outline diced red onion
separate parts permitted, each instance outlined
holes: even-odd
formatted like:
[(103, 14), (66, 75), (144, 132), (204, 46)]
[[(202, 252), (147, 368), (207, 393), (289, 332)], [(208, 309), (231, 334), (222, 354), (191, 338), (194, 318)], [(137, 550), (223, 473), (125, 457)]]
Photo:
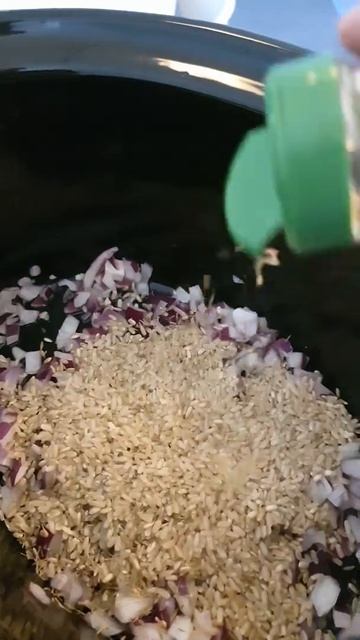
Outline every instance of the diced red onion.
[(29, 591), (37, 601), (46, 606), (50, 605), (51, 601), (51, 600), (43, 588), (37, 584), (33, 582), (30, 582), (28, 587)]
[[(12, 439), (14, 432), (14, 425), (12, 425), (5, 421), (0, 421), (0, 442), (2, 447), (6, 446), (11, 439)], [(1, 461), (0, 464), (2, 464)]]
[(289, 340), (283, 338), (279, 338), (272, 343), (271, 348), (276, 351), (279, 355), (284, 356), (291, 354), (293, 351), (292, 347), (289, 341)]
[(172, 622), (176, 615), (176, 609), (177, 611), (176, 602), (172, 596), (168, 598), (161, 598), (158, 604), (159, 618), (165, 622), (168, 628)]
[(125, 596), (119, 592), (115, 598), (114, 613), (117, 619), (121, 622), (125, 624), (129, 623), (143, 616), (150, 611), (153, 603), (151, 599), (146, 597), (141, 597)]
[(25, 372), (29, 375), (34, 375), (40, 371), (42, 363), (41, 351), (32, 351), (26, 353), (25, 358)]
[(19, 366), (10, 364), (8, 368), (0, 371), (0, 383), (4, 382), (8, 387), (13, 388), (18, 384), (22, 377), (24, 373), (23, 369)]
[(177, 584), (178, 593), (183, 596), (188, 595), (189, 595), (189, 588), (188, 581), (186, 577), (187, 576), (180, 576), (177, 581), (176, 586)]
[(125, 270), (122, 260), (117, 261), (117, 267), (115, 267), (109, 259), (105, 264), (104, 274), (102, 278), (103, 283), (107, 288), (111, 290), (115, 290), (118, 284), (122, 283), (125, 277)]
[(89, 290), (93, 284), (97, 275), (104, 265), (105, 265), (106, 261), (111, 259), (118, 250), (118, 247), (114, 247), (107, 250), (100, 254), (92, 263), (88, 269), (85, 273), (83, 280), (83, 286), (84, 290)]
[(107, 307), (100, 313), (94, 313), (92, 317), (92, 324), (94, 328), (99, 329), (108, 329), (111, 323), (115, 321), (118, 317), (119, 309), (112, 307)]
[(26, 474), (28, 467), (28, 465), (24, 463), (19, 459), (14, 459), (12, 463), (9, 474), (9, 480), (12, 487), (16, 486)]
[(37, 296), (31, 303), (32, 308), (40, 309), (41, 308), (45, 307), (47, 303), (45, 299), (41, 296)]
[(50, 381), (53, 375), (54, 371), (52, 365), (52, 361), (48, 362), (43, 363), (40, 369), (37, 373), (36, 376), (36, 380), (37, 380), (42, 383), (45, 383)]
[(132, 321), (138, 324), (141, 322), (143, 322), (145, 317), (146, 313), (143, 309), (135, 308), (137, 307), (128, 306), (124, 312), (125, 318), (128, 321)]
[(204, 302), (204, 296), (200, 286), (198, 285), (194, 285), (196, 286), (192, 286), (189, 288), (190, 302), (190, 310), (193, 314), (199, 306)]
[(336, 604), (340, 591), (340, 587), (337, 581), (333, 577), (321, 575), (318, 579), (311, 593), (310, 598), (318, 617), (320, 617), (328, 613)]
[[(39, 532), (37, 537), (35, 546), (40, 558), (43, 559), (47, 557), (54, 557), (58, 556), (61, 548), (62, 542), (62, 536), (61, 532), (57, 532), (53, 534), (47, 529), (44, 526)], [(54, 587), (52, 583), (53, 588), (59, 588), (55, 586)], [(63, 575), (62, 573), (57, 575)]]

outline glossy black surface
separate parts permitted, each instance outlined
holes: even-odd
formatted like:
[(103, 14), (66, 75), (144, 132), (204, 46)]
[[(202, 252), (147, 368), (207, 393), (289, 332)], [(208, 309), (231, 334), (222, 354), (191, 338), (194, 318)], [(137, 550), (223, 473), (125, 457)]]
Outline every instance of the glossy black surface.
[(21, 71), (36, 71), (59, 70), (73, 73), (132, 78), (176, 86), (207, 94), (254, 108), (261, 109), (261, 83), (269, 66), (300, 54), (301, 50), (291, 46), (247, 33), (209, 23), (198, 23), (171, 17), (111, 11), (57, 10), (0, 12), (0, 72), (15, 69)]

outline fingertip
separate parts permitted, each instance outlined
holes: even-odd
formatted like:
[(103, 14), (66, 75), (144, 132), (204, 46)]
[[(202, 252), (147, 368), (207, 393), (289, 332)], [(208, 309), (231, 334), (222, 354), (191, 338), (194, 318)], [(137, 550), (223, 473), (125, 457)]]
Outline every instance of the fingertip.
[(342, 43), (344, 47), (355, 53), (360, 54), (360, 7), (357, 7), (345, 15), (340, 21), (338, 27), (340, 38)]

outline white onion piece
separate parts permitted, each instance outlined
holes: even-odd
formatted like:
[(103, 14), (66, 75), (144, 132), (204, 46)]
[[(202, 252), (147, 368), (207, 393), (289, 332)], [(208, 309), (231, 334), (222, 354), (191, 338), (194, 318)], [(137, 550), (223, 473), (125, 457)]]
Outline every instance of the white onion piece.
[(243, 280), (239, 277), (235, 275), (232, 275), (232, 280), (234, 284), (244, 284), (244, 280)]
[(157, 623), (145, 623), (143, 624), (135, 624), (131, 625), (131, 630), (134, 635), (135, 640), (165, 640), (168, 636), (166, 631), (162, 625)]
[(123, 259), (122, 261), (125, 271), (125, 279), (130, 281), (131, 283), (135, 284), (141, 281), (141, 272), (136, 270), (133, 265), (131, 261)]
[(190, 310), (191, 312), (195, 312), (198, 307), (204, 302), (204, 298), (202, 290), (200, 286), (196, 285), (189, 288), (190, 302)]
[(357, 640), (357, 639), (360, 635), (360, 613), (357, 613), (352, 617), (350, 626), (344, 631), (339, 635), (339, 640)]
[(339, 628), (346, 629), (351, 626), (351, 616), (348, 614), (344, 612), (339, 611), (335, 609), (333, 612), (333, 619), (335, 627)]
[(41, 269), (39, 265), (34, 265), (30, 268), (29, 272), (31, 277), (38, 277), (41, 273)]
[(17, 305), (13, 302), (19, 292), (19, 287), (10, 287), (12, 288), (7, 288), (0, 291), (0, 315), (7, 313), (17, 313)]
[(345, 474), (351, 477), (358, 479), (360, 479), (360, 458), (356, 458), (358, 459), (347, 459), (343, 461), (341, 465), (342, 471)]
[(68, 576), (65, 572), (61, 572), (57, 574), (51, 579), (51, 587), (56, 590), (60, 591), (60, 592), (65, 588), (68, 581)]
[(65, 571), (58, 574), (51, 580), (51, 587), (59, 591), (63, 597), (65, 602), (68, 606), (73, 607), (83, 598), (84, 594), (84, 590), (82, 586), (76, 576), (69, 571)]
[(84, 292), (80, 292), (75, 296), (74, 300), (74, 304), (76, 308), (79, 308), (85, 305), (88, 300), (90, 296), (90, 293), (88, 292), (82, 291)]
[(324, 503), (328, 499), (332, 492), (332, 488), (331, 485), (326, 478), (321, 478), (320, 480), (316, 480), (312, 479), (309, 486), (309, 497), (315, 502), (320, 505)]
[(26, 352), (22, 349), (18, 347), (13, 347), (12, 350), (12, 355), (16, 365), (19, 361), (25, 358)]
[(242, 372), (249, 373), (255, 373), (263, 369), (264, 365), (263, 363), (263, 359), (257, 350), (245, 350), (244, 348), (236, 358), (234, 362), (237, 371), (240, 376)]
[(21, 486), (12, 487), (2, 486), (0, 490), (1, 501), (0, 506), (2, 512), (5, 517), (10, 517), (15, 514), (18, 507), (21, 501), (25, 489)]
[(104, 274), (102, 278), (102, 282), (111, 290), (116, 289), (116, 283), (120, 283), (124, 280), (125, 276), (125, 270), (122, 260), (117, 261), (117, 268), (108, 260), (106, 260)]
[(351, 533), (353, 537), (357, 543), (360, 543), (360, 519), (353, 515), (349, 515), (351, 516), (348, 516), (345, 522), (345, 528), (347, 531), (348, 527), (346, 525), (348, 524)]
[(307, 551), (314, 545), (319, 544), (325, 547), (326, 545), (326, 537), (324, 531), (317, 530), (310, 527), (305, 533), (303, 537), (302, 546), (302, 551)]
[(336, 604), (340, 591), (340, 587), (337, 581), (330, 576), (321, 575), (318, 579), (310, 595), (310, 599), (318, 616), (320, 617), (328, 613)]
[(118, 247), (113, 247), (101, 253), (92, 263), (86, 272), (83, 279), (83, 286), (85, 290), (90, 289), (94, 282), (96, 277), (101, 269), (105, 265), (106, 261), (111, 259), (118, 250)]
[(123, 631), (123, 627), (115, 620), (110, 616), (99, 610), (94, 610), (87, 613), (84, 618), (91, 627), (98, 633), (106, 637), (110, 637), (119, 634)]
[(193, 629), (193, 625), (190, 618), (186, 616), (182, 615), (178, 615), (170, 627), (168, 631), (168, 636), (174, 640), (189, 640)]
[(57, 335), (56, 342), (57, 346), (59, 350), (68, 350), (71, 345), (71, 341), (74, 336), (75, 335), (79, 325), (79, 320), (73, 316), (68, 315), (61, 326)]
[(338, 485), (340, 486), (335, 487), (331, 493), (328, 497), (328, 501), (336, 507), (338, 508), (344, 505), (348, 502), (348, 494), (347, 489), (342, 485)]
[(115, 600), (114, 613), (117, 619), (124, 624), (129, 623), (138, 618), (140, 618), (151, 610), (153, 602), (151, 598), (143, 597), (139, 597), (125, 596), (120, 593), (118, 593)]
[(17, 283), (19, 287), (23, 287), (28, 286), (33, 284), (33, 280), (30, 277), (26, 276), (21, 278), (17, 281)]
[(352, 494), (358, 498), (360, 498), (360, 480), (358, 479), (352, 479), (350, 482), (349, 486), (349, 490), (351, 494)]
[(33, 301), (41, 292), (42, 288), (43, 287), (35, 285), (29, 284), (20, 288), (19, 295), (24, 301), (29, 302)]
[(210, 613), (209, 611), (204, 611), (200, 612), (199, 610), (195, 609), (193, 618), (194, 626), (195, 630), (200, 630), (210, 635), (210, 638), (216, 634), (217, 628), (213, 625)]
[(33, 351), (31, 352), (27, 352), (25, 356), (25, 372), (29, 375), (35, 375), (40, 370), (42, 363), (41, 351)]
[(51, 601), (49, 597), (46, 593), (44, 589), (37, 584), (33, 582), (30, 582), (28, 587), (29, 591), (37, 601), (46, 606), (50, 605)]
[(274, 366), (280, 362), (281, 362), (281, 359), (278, 354), (274, 349), (269, 349), (263, 359), (263, 362), (265, 366)]
[(58, 286), (61, 287), (65, 287), (71, 291), (74, 292), (76, 292), (78, 288), (78, 285), (76, 281), (71, 279), (65, 278), (58, 282)]
[[(58, 531), (56, 532), (55, 532), (51, 539), (47, 549), (46, 557), (51, 558), (57, 557), (60, 553), (62, 546), (62, 532)], [(45, 474), (45, 483), (47, 482), (46, 477), (47, 474)]]
[(174, 596), (177, 603), (179, 609), (184, 616), (191, 618), (193, 613), (193, 605), (191, 599), (189, 595), (183, 595), (175, 592)]
[(233, 322), (241, 340), (246, 341), (255, 336), (257, 332), (258, 328), (258, 317), (256, 313), (245, 308), (238, 308), (232, 311), (232, 318)]
[(175, 295), (178, 302), (185, 304), (189, 303), (190, 301), (190, 295), (186, 290), (181, 287), (178, 287), (175, 291)]
[(340, 447), (340, 460), (352, 459), (356, 458), (360, 458), (360, 447), (359, 442), (355, 441), (351, 442), (349, 442), (345, 444)]
[(285, 354), (285, 357), (288, 367), (293, 368), (301, 368), (303, 365), (303, 361), (304, 357), (302, 353), (300, 352), (293, 352)]

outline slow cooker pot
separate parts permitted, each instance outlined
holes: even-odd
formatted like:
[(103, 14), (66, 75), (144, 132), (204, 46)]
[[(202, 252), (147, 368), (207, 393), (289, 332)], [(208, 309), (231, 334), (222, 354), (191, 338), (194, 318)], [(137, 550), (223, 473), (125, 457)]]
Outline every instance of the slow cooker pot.
[[(234, 249), (225, 227), (223, 212), (223, 185), (229, 162), (244, 133), (262, 122), (262, 79), (270, 66), (302, 53), (298, 49), (251, 34), (175, 18), (103, 11), (51, 11), (0, 12), (0, 223), (0, 287), (12, 285), (33, 264), (41, 264), (44, 275), (66, 276), (82, 271), (99, 251), (118, 244), (124, 256), (154, 264), (156, 281), (184, 287), (201, 281), (204, 273), (211, 274), (217, 297), (237, 305), (247, 305), (268, 316), (272, 325), (289, 335), (297, 349), (307, 349), (313, 364), (327, 374), (327, 383), (339, 387), (355, 413), (360, 407), (357, 391), (357, 367), (360, 353), (358, 291), (360, 287), (358, 250), (302, 260), (289, 255), (280, 239), (282, 268), (267, 270), (265, 287), (255, 289), (252, 263)], [(92, 632), (81, 627), (81, 619), (53, 605), (46, 609), (30, 597), (27, 586), (33, 571), (4, 527), (0, 527), (0, 638), (6, 640), (90, 639)], [(233, 274), (242, 277), (244, 285), (234, 284)]]

